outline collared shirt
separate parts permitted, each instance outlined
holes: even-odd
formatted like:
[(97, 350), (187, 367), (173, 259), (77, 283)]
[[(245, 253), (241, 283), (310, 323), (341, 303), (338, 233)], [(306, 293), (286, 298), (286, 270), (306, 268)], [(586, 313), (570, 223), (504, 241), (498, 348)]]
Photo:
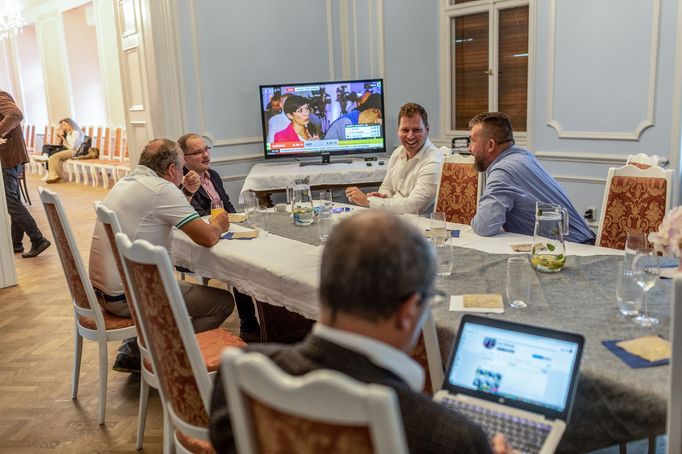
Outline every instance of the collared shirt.
[(405, 381), (414, 392), (422, 392), (424, 385), (424, 369), (406, 353), (380, 341), (358, 334), (334, 328), (317, 322), (313, 328), (313, 334), (323, 339), (358, 353), (366, 357), (377, 366), (385, 369), (395, 374)]
[(65, 135), (64, 140), (62, 144), (65, 147), (70, 150), (75, 150), (79, 148), (83, 141), (84, 137), (83, 133), (74, 129)]
[(378, 191), (388, 196), (387, 198), (369, 197), (369, 208), (383, 208), (400, 215), (406, 211), (423, 213), (432, 209), (438, 186), (443, 158), (442, 152), (427, 139), (417, 154), (411, 159), (407, 160), (407, 153), (402, 145), (393, 152), (389, 161), (386, 176)]
[[(158, 176), (154, 171), (139, 164), (133, 172), (122, 179), (112, 188), (102, 202), (108, 208), (116, 213), (122, 230), (132, 241), (143, 239), (154, 245), (164, 246), (171, 252), (170, 238), (173, 227), (179, 228), (200, 217), (180, 190), (171, 182)], [(93, 286), (109, 296), (117, 296), (125, 292), (103, 224), (97, 221), (93, 234), (89, 260), (89, 275)]]
[[(212, 202), (221, 201), (220, 197), (213, 184), (208, 171), (205, 171), (200, 177), (201, 185), (204, 189)], [(227, 207), (224, 208), (227, 210)]]
[(528, 150), (516, 146), (512, 146), (499, 154), (486, 171), (486, 185), (479, 201), (476, 214), (471, 223), (473, 230), (480, 235), (487, 236), (497, 235), (502, 227), (504, 231), (530, 235), (534, 234), (536, 202), (555, 203), (565, 208), (569, 215), (569, 233), (564, 237), (567, 241), (583, 243), (596, 237), (573, 206), (565, 192), (554, 178), (548, 173)]

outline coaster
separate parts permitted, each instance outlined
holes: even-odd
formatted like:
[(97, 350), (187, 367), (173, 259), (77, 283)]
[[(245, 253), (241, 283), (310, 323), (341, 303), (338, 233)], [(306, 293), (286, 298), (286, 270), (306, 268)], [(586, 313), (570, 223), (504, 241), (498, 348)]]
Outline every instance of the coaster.
[(502, 295), (498, 294), (467, 294), (463, 295), (451, 295), (449, 311), (473, 312), (482, 313), (504, 313), (504, 308)]
[(246, 215), (242, 213), (228, 213), (229, 221), (232, 223), (238, 223), (246, 221), (247, 219)]
[(669, 364), (669, 359), (664, 359), (659, 361), (651, 362), (632, 354), (616, 345), (621, 340), (606, 340), (601, 342), (605, 347), (631, 368), (644, 368), (660, 366)]
[(229, 232), (220, 237), (221, 239), (232, 240), (232, 239), (239, 240), (250, 240), (258, 237), (258, 233), (254, 230), (247, 230), (249, 231)]
[(637, 338), (632, 340), (617, 342), (617, 346), (632, 354), (640, 357), (650, 362), (654, 362), (671, 358), (671, 343), (658, 336), (653, 335)]
[(531, 252), (532, 246), (532, 244), (520, 243), (518, 244), (512, 244), (510, 245), (512, 249), (516, 252)]

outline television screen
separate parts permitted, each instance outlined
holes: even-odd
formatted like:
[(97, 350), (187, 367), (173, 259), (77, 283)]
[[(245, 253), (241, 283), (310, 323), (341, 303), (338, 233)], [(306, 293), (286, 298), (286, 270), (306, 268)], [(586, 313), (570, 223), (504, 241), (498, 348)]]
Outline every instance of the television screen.
[(383, 121), (384, 104), (382, 79), (308, 83), (301, 83), (259, 86), (260, 96), (265, 158), (297, 157), (359, 153), (385, 152), (385, 139)]

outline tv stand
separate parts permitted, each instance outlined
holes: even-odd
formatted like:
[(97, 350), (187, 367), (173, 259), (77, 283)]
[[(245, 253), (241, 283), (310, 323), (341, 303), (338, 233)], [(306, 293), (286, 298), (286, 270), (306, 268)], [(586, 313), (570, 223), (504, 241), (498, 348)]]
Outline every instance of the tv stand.
[(322, 153), (321, 158), (321, 162), (311, 161), (299, 162), (300, 166), (323, 165), (334, 164), (350, 164), (354, 161), (350, 160), (338, 160), (330, 161), (330, 153)]

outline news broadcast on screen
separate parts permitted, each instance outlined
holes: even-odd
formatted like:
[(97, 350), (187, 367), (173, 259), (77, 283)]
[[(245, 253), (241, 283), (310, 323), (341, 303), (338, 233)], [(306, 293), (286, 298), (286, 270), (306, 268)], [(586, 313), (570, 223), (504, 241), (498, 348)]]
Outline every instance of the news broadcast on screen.
[(381, 153), (385, 152), (383, 82), (380, 78), (365, 80), (325, 82), (317, 83), (297, 83), (277, 85), (263, 85), (259, 87), (263, 130), (265, 158), (269, 158), (370, 153)]

